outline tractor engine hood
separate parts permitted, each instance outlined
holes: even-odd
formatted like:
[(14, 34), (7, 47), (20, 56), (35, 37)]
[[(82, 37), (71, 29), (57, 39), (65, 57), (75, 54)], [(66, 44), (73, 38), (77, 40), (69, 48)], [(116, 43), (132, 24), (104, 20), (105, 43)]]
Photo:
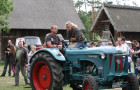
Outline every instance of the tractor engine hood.
[(66, 49), (66, 54), (95, 54), (106, 53), (106, 54), (110, 53), (114, 54), (112, 53), (123, 53), (121, 51), (116, 49), (115, 47), (111, 46), (101, 46), (103, 47), (99, 47), (87, 48), (76, 48)]

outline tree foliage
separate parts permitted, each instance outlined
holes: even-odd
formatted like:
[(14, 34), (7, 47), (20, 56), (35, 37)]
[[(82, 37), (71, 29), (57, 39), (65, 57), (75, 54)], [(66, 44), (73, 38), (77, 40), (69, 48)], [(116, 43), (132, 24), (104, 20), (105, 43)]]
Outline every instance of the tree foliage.
[[(92, 41), (93, 38), (92, 33), (93, 32), (89, 32), (92, 24), (92, 12), (91, 8), (89, 11), (89, 7), (95, 6), (94, 7), (94, 18), (96, 17), (102, 5), (102, 4), (101, 0), (73, 0), (74, 2), (75, 7), (78, 13), (81, 20), (85, 27), (85, 30), (83, 30), (84, 35), (85, 35), (88, 40)], [(127, 5), (126, 3), (130, 2), (130, 0), (116, 0), (117, 5), (124, 4), (122, 5)], [(112, 0), (105, 0), (104, 4), (105, 3), (108, 4), (112, 4), (115, 2)], [(100, 36), (96, 33), (95, 32), (95, 37), (98, 38), (100, 38)], [(137, 6), (136, 2), (134, 1), (131, 3), (135, 6)]]
[[(74, 3), (76, 9), (78, 13), (81, 20), (85, 27), (85, 31), (84, 29), (83, 32), (85, 36), (88, 40), (88, 41), (92, 41), (93, 38), (92, 33), (91, 31), (90, 33), (90, 29), (92, 24), (92, 12), (93, 11), (89, 10), (89, 7), (93, 8), (91, 7), (94, 6), (96, 7), (95, 15), (96, 15), (98, 11), (101, 6), (101, 4), (102, 4), (100, 0), (78, 0), (78, 1)], [(84, 7), (84, 11), (83, 9)]]
[(8, 27), (9, 23), (7, 20), (10, 15), (10, 14), (13, 10), (14, 9), (13, 6), (13, 2), (15, 1), (11, 0), (0, 0), (0, 33), (3, 31), (9, 32), (10, 31), (10, 27), (9, 26)]

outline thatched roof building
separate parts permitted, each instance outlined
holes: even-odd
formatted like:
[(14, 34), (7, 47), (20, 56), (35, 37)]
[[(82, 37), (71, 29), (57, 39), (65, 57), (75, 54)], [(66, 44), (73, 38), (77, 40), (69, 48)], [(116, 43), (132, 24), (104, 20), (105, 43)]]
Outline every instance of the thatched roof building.
[(13, 30), (13, 28), (16, 29), (50, 29), (50, 26), (54, 24), (58, 26), (59, 29), (64, 29), (65, 31), (65, 23), (70, 20), (71, 21), (78, 25), (80, 29), (84, 29), (84, 27), (74, 7), (72, 0), (43, 0), (39, 1), (35, 0), (14, 0), (15, 3), (14, 4), (15, 9), (11, 16), (9, 20), (11, 23), (10, 25)]
[(42, 44), (47, 33), (50, 33), (50, 27), (55, 24), (56, 25), (58, 26), (59, 32), (57, 33), (62, 34), (63, 37), (66, 38), (66, 33), (65, 24), (67, 21), (71, 21), (75, 23), (81, 29), (85, 29), (74, 7), (72, 0), (14, 0), (14, 10), (12, 13), (10, 18), (9, 18), (11, 30), (10, 33), (3, 32), (0, 36), (0, 59), (1, 61), (1, 56), (4, 56), (2, 51), (3, 49), (7, 44), (7, 40), (10, 39), (15, 43), (15, 39), (18, 37), (27, 36), (38, 36), (41, 38), (42, 42)]
[(122, 37), (122, 36), (126, 37), (127, 40), (132, 40), (136, 39), (136, 40), (140, 41), (140, 27), (139, 22), (140, 24), (140, 17), (139, 19), (140, 13), (140, 7), (128, 6), (116, 5), (112, 5), (104, 4), (102, 7), (91, 28), (91, 31), (99, 33), (102, 36), (104, 36), (104, 32), (108, 30), (110, 31), (112, 35), (115, 39), (120, 36)]

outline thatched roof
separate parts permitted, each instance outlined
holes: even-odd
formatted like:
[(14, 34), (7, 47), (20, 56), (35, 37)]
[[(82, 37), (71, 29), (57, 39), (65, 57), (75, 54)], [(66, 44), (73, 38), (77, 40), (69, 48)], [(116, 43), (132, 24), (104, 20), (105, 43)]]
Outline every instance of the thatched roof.
[[(118, 31), (119, 32), (140, 32), (140, 7), (127, 6), (117, 5), (110, 5), (104, 4), (102, 7), (91, 28), (91, 30), (95, 30), (100, 28), (97, 28), (100, 26), (102, 22), (109, 22), (113, 25), (114, 29)], [(107, 15), (107, 19), (105, 21), (104, 17), (106, 17)]]
[(9, 19), (10, 23), (11, 22), (10, 26), (11, 28), (20, 29), (50, 29), (50, 25), (51, 26), (54, 24), (58, 26), (58, 29), (65, 29), (65, 24), (67, 21), (71, 21), (78, 25), (78, 26), (80, 29), (84, 29), (85, 28), (82, 23), (74, 7), (72, 0), (14, 0), (14, 11)]

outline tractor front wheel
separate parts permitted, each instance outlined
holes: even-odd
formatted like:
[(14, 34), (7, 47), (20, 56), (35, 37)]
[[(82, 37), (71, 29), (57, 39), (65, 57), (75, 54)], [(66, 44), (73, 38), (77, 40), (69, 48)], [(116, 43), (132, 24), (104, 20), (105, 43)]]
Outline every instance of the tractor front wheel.
[(83, 84), (83, 89), (81, 90), (98, 90), (98, 86), (96, 80), (92, 77), (94, 76), (88, 76), (84, 79)]
[(32, 62), (31, 67), (30, 78), (32, 90), (62, 90), (63, 79), (63, 75), (61, 66), (60, 65), (50, 54), (46, 53), (42, 53), (44, 52), (40, 53), (39, 53), (34, 57), (33, 58), (34, 61)]
[(128, 75), (125, 80), (125, 82), (128, 82), (129, 86), (130, 87), (123, 87), (122, 90), (139, 90), (139, 84), (137, 79), (135, 75), (131, 73), (129, 74)]
[(82, 86), (81, 88), (80, 85), (78, 85), (70, 84), (70, 87), (74, 90), (82, 90)]

